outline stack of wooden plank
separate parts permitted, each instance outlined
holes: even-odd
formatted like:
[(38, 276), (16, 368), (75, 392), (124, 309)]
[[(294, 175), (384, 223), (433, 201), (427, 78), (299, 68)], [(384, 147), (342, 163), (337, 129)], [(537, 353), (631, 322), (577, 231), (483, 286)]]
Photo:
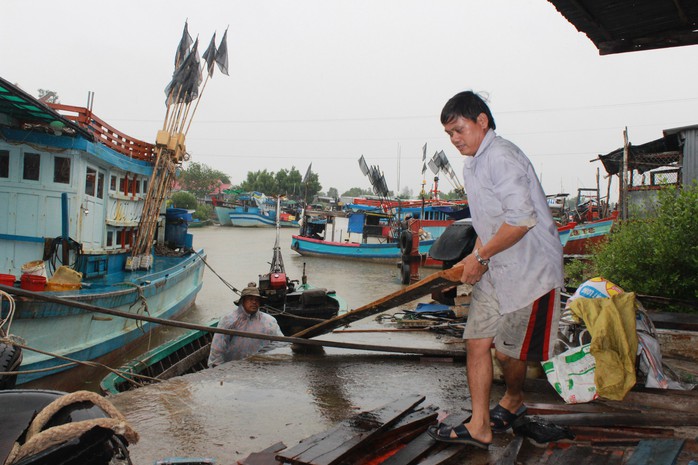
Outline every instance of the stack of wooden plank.
[(428, 460), (424, 464), (438, 464), (443, 463), (461, 451), (462, 447), (445, 447), (440, 445), (426, 433), (427, 427), (436, 423), (438, 409), (432, 405), (420, 406), (425, 397), (417, 395), (410, 395), (392, 402), (375, 410), (360, 413), (341, 422), (337, 426), (303, 440), (298, 445), (285, 449), (282, 444), (277, 444), (261, 452), (252, 454), (238, 463), (242, 465), (276, 465), (283, 464), (306, 465), (327, 465), (380, 463), (389, 465), (417, 463), (418, 460)]
[[(644, 412), (595, 404), (574, 406), (538, 404), (530, 404), (528, 421), (552, 422), (556, 425), (567, 425), (576, 437), (573, 441), (554, 441), (544, 445), (543, 449), (529, 445), (520, 428), (517, 435), (498, 435), (488, 451), (461, 445), (448, 445), (437, 442), (426, 433), (427, 428), (437, 422), (437, 407), (431, 405), (421, 406), (425, 398), (419, 395), (409, 395), (374, 410), (362, 412), (343, 421), (332, 428), (307, 438), (289, 448), (280, 442), (238, 461), (238, 465), (413, 465), (436, 465), (449, 463), (510, 465), (519, 464), (632, 464), (636, 465), (688, 463), (698, 451), (695, 439), (687, 439), (675, 436), (673, 429), (661, 428), (668, 426), (698, 426), (698, 416), (690, 413)], [(464, 416), (453, 415), (441, 420), (445, 423), (455, 425), (464, 421)]]

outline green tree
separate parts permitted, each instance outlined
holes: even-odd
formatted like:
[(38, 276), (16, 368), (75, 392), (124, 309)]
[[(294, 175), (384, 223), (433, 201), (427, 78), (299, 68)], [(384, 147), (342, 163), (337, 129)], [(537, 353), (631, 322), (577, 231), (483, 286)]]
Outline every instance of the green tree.
[(214, 210), (212, 206), (207, 204), (202, 204), (197, 205), (196, 210), (193, 214), (193, 218), (198, 219), (202, 221), (213, 218), (214, 214)]
[(285, 169), (281, 169), (276, 173), (275, 177), (278, 187), (278, 193), (284, 195), (288, 196), (291, 198), (298, 198), (302, 193), (302, 174), (293, 166), (290, 171)]
[(698, 216), (698, 185), (695, 181), (692, 186), (681, 189), (670, 187), (658, 191), (657, 201), (643, 217), (620, 223), (610, 236), (608, 242), (598, 249), (593, 258), (596, 272), (628, 291), (651, 295), (671, 297), (682, 299), (694, 299), (698, 297)]
[(358, 187), (353, 187), (349, 189), (349, 190), (342, 194), (342, 196), (353, 197), (359, 197), (363, 195), (373, 195), (373, 191), (370, 189), (365, 189)]
[(409, 199), (413, 198), (413, 189), (408, 186), (404, 186), (398, 196), (398, 198), (403, 199)]
[(278, 195), (278, 187), (275, 178), (274, 173), (265, 169), (265, 170), (253, 172), (248, 172), (246, 180), (241, 183), (240, 186), (243, 191), (256, 191), (261, 192), (267, 195)]
[(335, 199), (339, 197), (338, 191), (336, 188), (332, 187), (330, 187), (327, 192), (327, 196), (330, 197), (335, 198)]
[(179, 182), (183, 189), (195, 195), (197, 199), (202, 199), (215, 190), (222, 184), (226, 184), (230, 183), (229, 177), (224, 173), (218, 170), (213, 169), (207, 165), (195, 162), (191, 162), (187, 169), (181, 171)]
[(196, 209), (198, 204), (196, 197), (192, 194), (188, 192), (182, 191), (172, 193), (171, 198), (172, 202), (172, 206), (176, 208), (181, 208), (191, 210)]

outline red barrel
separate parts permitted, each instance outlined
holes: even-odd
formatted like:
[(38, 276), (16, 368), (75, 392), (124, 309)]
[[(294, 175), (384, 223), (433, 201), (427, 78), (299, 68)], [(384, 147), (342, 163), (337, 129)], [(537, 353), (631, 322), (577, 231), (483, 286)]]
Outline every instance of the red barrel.
[(46, 286), (47, 280), (45, 276), (34, 275), (26, 274), (21, 275), (21, 288), (30, 291), (39, 292), (44, 291)]
[(16, 279), (15, 275), (7, 274), (0, 274), (0, 283), (1, 285), (10, 286), (14, 286)]

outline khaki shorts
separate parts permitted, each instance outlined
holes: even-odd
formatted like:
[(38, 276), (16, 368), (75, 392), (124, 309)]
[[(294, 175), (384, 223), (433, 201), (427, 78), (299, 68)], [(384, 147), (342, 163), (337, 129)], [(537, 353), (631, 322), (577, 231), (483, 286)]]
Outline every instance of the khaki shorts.
[(463, 335), (464, 339), (494, 338), (495, 347), (499, 352), (516, 359), (528, 361), (545, 361), (552, 357), (554, 346), (558, 336), (558, 329), (560, 314), (560, 289), (554, 289), (538, 299), (530, 305), (510, 313), (504, 314), (499, 314), (499, 302), (495, 296), (482, 291), (478, 286), (474, 286), (466, 327)]

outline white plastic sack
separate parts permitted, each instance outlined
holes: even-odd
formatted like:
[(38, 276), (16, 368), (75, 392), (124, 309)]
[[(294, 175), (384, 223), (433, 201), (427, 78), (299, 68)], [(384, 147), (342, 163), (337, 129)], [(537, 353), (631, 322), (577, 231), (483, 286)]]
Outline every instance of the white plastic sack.
[(577, 347), (573, 347), (543, 363), (542, 366), (548, 380), (565, 402), (570, 404), (590, 402), (598, 397), (594, 380), (595, 372), (595, 360), (590, 351), (590, 343)]

